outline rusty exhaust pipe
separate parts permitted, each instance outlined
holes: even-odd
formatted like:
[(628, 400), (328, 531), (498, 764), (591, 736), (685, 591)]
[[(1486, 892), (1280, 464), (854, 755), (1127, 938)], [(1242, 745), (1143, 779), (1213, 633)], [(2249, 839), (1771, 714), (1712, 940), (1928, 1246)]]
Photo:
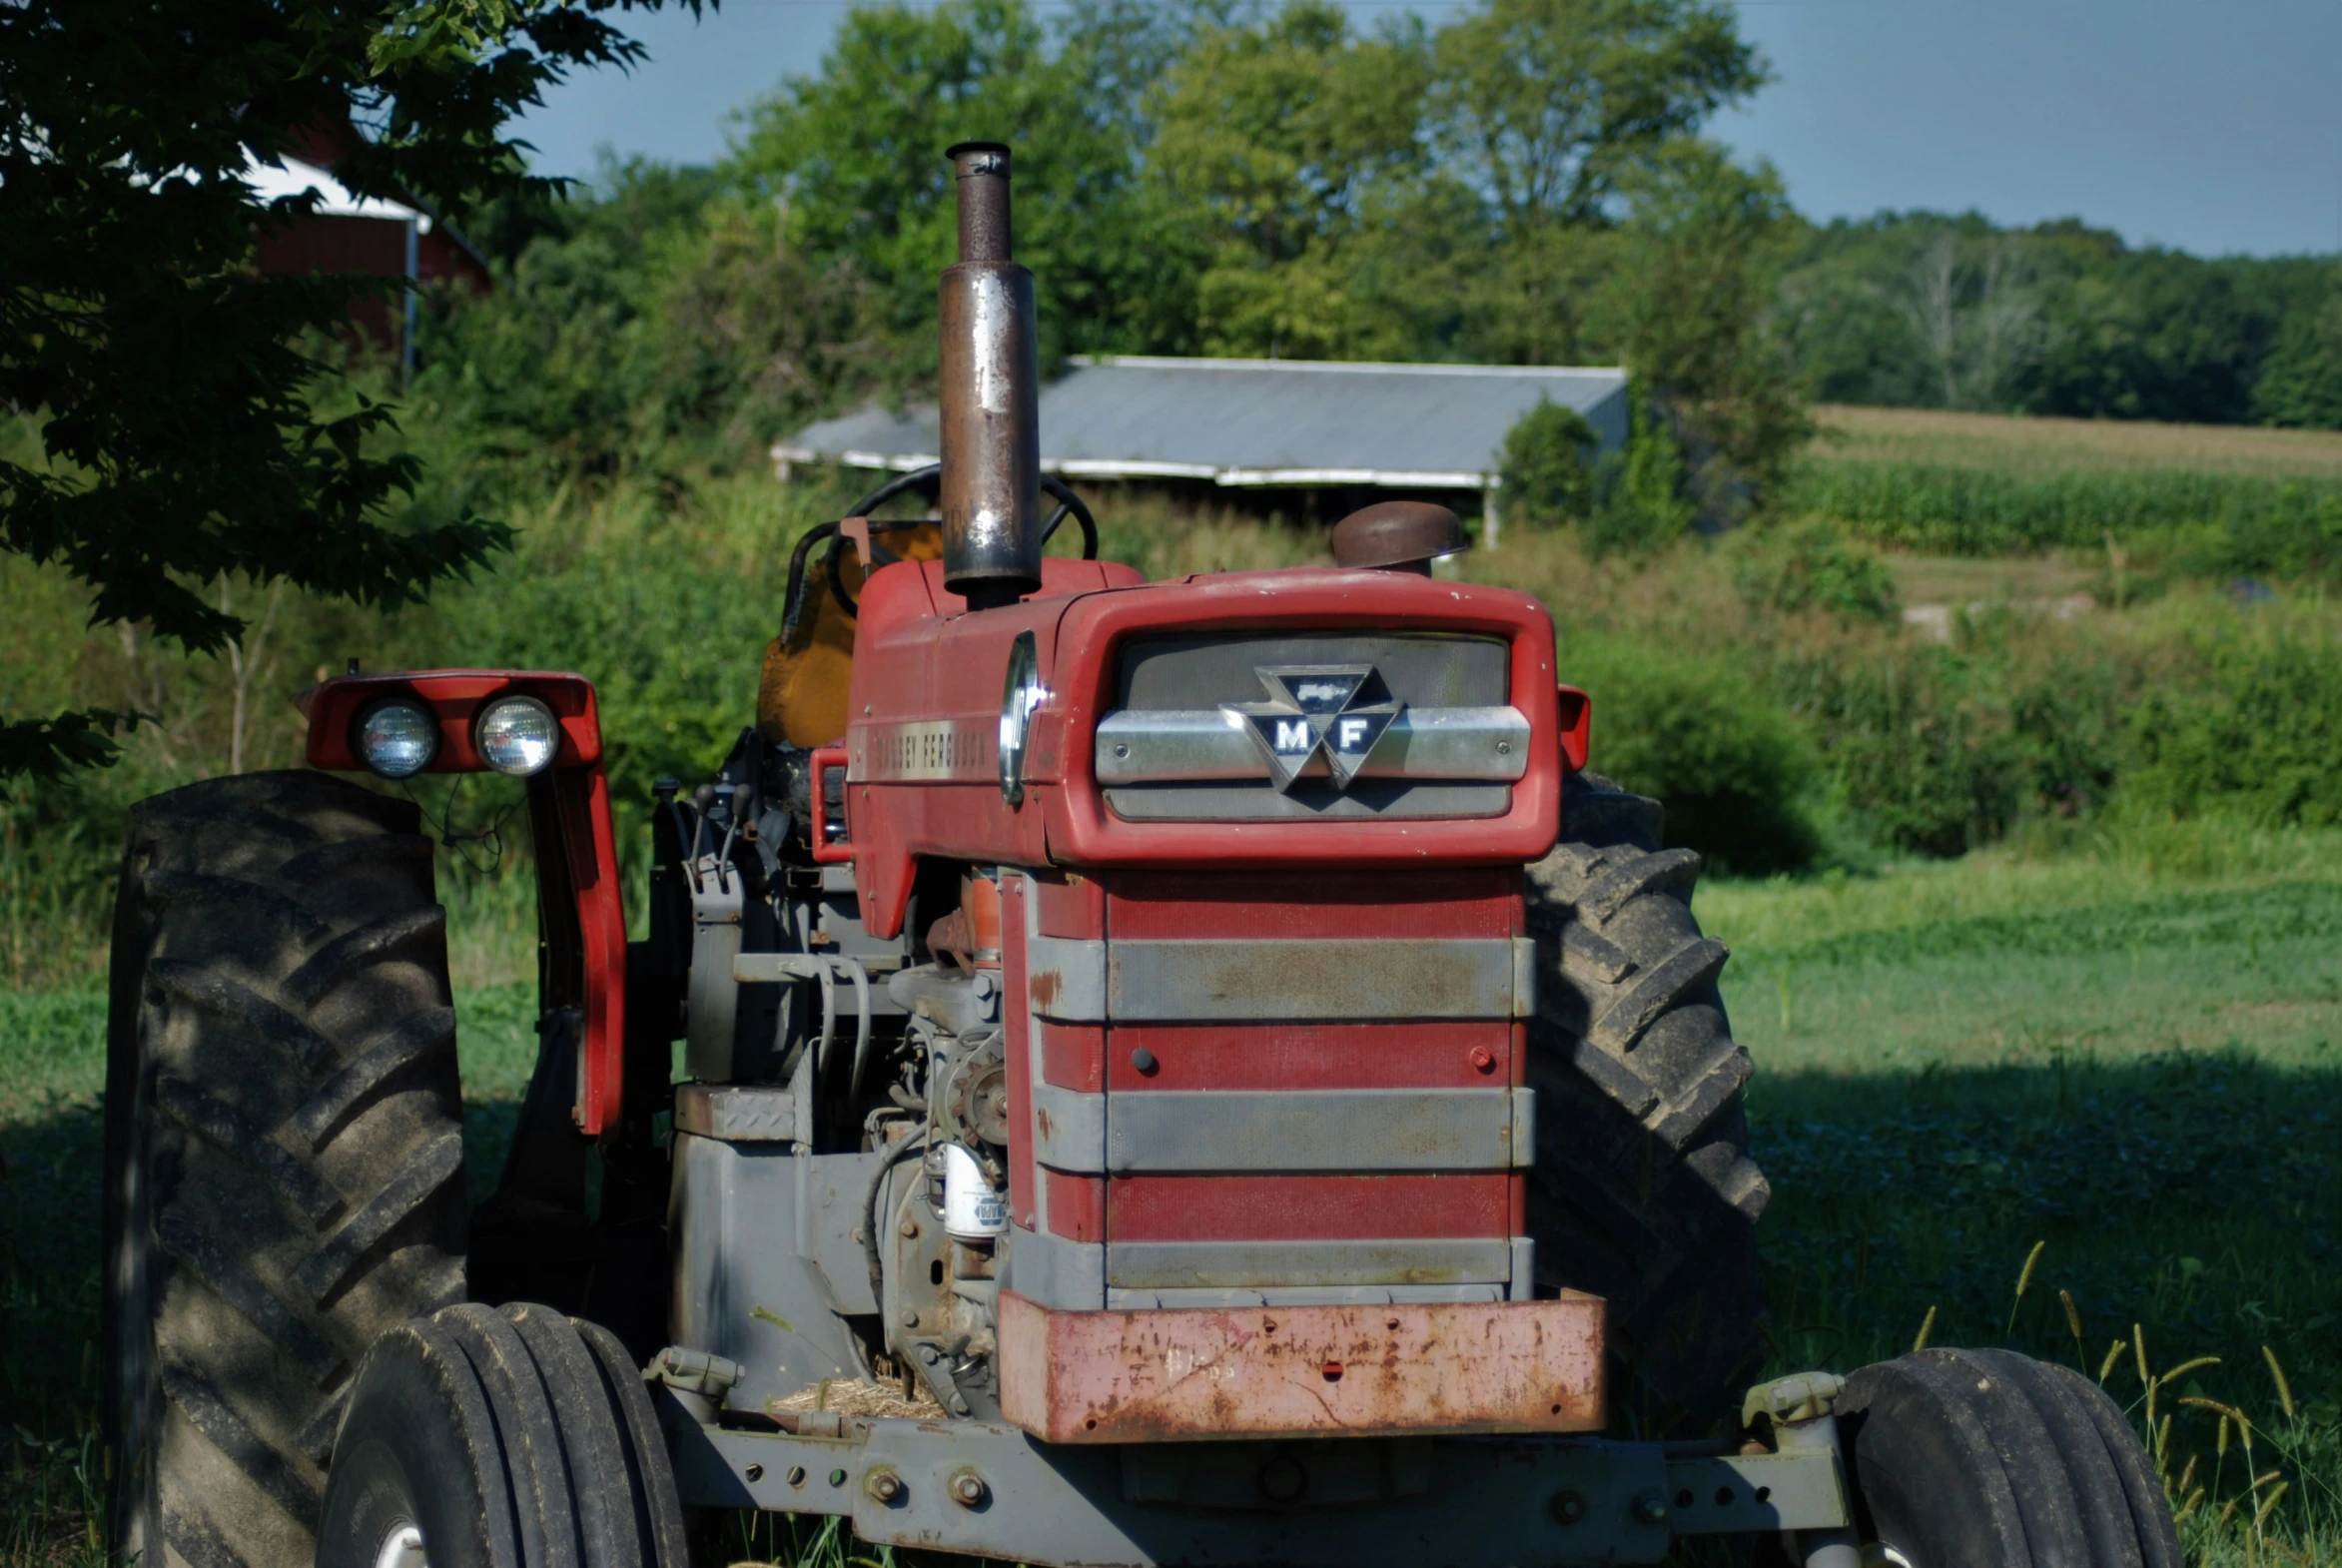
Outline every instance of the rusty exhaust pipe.
[(940, 292), (941, 352), (941, 504), (946, 585), (979, 609), (1012, 602), (1041, 585), (1037, 331), (1033, 274), (1011, 261), (1010, 150), (1001, 144), (972, 142), (948, 149), (957, 175), (959, 262), (943, 271)]

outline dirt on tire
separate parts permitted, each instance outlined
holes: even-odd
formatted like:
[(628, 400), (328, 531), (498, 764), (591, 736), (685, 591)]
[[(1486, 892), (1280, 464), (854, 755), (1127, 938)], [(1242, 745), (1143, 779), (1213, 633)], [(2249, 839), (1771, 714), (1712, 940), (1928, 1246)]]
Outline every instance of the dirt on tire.
[(459, 1098), (443, 912), (434, 898), (432, 851), (414, 806), (319, 772), (272, 772), (206, 781), (141, 802), (129, 821), (114, 933), (107, 1094), (105, 1323), (113, 1555), (204, 1568), (308, 1561), (343, 1396), (366, 1349), (392, 1324), (462, 1299), (466, 1224)]
[(1758, 1368), (1762, 1327), (1754, 1227), (1771, 1189), (1750, 1156), (1742, 1095), (1750, 1058), (1733, 1040), (1717, 983), (1728, 950), (1702, 933), (1689, 907), (1702, 862), (1693, 850), (1661, 848), (1661, 806), (1594, 775), (1579, 774), (1565, 790), (1562, 841), (1527, 877), (1529, 929), (1540, 945), (1537, 1011), (1529, 1032), (1529, 1077), (1537, 1093), (1536, 1162), (1529, 1183), (1528, 1216), (1540, 1287), (1579, 1289), (1606, 1297), (1614, 1365), (1613, 1406), (1635, 1430), (1690, 1431), (1730, 1411)]

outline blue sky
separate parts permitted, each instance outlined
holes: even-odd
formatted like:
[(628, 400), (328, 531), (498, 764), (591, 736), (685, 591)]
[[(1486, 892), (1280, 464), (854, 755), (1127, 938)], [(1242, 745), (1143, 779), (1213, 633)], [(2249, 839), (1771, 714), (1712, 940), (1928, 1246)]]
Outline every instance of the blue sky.
[[(1895, 208), (1975, 209), (2004, 224), (2076, 215), (2138, 244), (2163, 244), (2206, 255), (2342, 252), (2342, 2), (2318, 0), (1746, 0), (1742, 28), (1770, 59), (1780, 80), (1713, 128), (1746, 156), (1772, 159), (1800, 209), (1818, 220)], [(561, 87), (521, 127), (547, 173), (590, 174), (597, 146), (674, 161), (704, 161), (722, 152), (726, 112), (817, 64), (846, 0), (728, 0), (702, 21), (667, 13), (627, 22), (653, 54), (631, 77), (598, 72)], [(1350, 5), (1363, 24), (1392, 8), (1368, 1)], [(1448, 7), (1418, 6), (1435, 21)]]

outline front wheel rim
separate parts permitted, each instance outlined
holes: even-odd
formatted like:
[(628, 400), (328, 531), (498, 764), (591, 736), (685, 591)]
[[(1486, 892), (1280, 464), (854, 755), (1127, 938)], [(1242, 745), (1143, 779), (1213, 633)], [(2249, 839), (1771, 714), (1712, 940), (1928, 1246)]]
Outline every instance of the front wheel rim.
[(401, 1521), (389, 1532), (379, 1546), (373, 1568), (428, 1568), (428, 1561), (419, 1527), (410, 1522)]

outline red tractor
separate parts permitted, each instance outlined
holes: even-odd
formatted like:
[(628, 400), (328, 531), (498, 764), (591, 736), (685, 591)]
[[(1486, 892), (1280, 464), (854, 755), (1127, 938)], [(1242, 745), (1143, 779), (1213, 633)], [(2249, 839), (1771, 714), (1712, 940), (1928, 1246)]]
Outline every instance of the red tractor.
[[(460, 670), (339, 678), (308, 694), (311, 770), (214, 780), (145, 802), (129, 830), (116, 935), (109, 1090), (107, 1299), (114, 1549), (153, 1568), (316, 1563), (335, 1568), (682, 1568), (694, 1509), (841, 1516), (864, 1541), (1059, 1565), (1658, 1562), (1688, 1535), (1775, 1536), (1801, 1564), (2177, 1566), (2169, 1508), (2123, 1415), (2086, 1379), (2003, 1351), (1938, 1351), (1761, 1385), (1753, 1227), (1766, 1198), (1740, 1108), (1749, 1059), (1731, 1040), (1716, 981), (1727, 954), (1691, 918), (1697, 856), (1660, 847), (1658, 807), (1586, 773), (1587, 697), (1557, 682), (1553, 619), (1526, 593), (1433, 579), (1426, 563), (1464, 541), (1453, 514), (1410, 502), (1367, 508), (1335, 529), (1333, 567), (1160, 581), (1100, 560), (1087, 506), (1039, 466), (1033, 277), (1010, 261), (1007, 149), (956, 147), (961, 258), (942, 281), (942, 456), (799, 542), (758, 716), (714, 782), (655, 791), (647, 941), (627, 943), (593, 687), (576, 675)], [(523, 778), (541, 887), (541, 1052), (494, 1195), (468, 1210), (443, 917), (416, 808), (362, 781), (485, 769)], [(879, 515), (896, 493), (938, 485), (941, 523)], [(1081, 559), (1042, 552), (1068, 515), (1085, 535)]]

